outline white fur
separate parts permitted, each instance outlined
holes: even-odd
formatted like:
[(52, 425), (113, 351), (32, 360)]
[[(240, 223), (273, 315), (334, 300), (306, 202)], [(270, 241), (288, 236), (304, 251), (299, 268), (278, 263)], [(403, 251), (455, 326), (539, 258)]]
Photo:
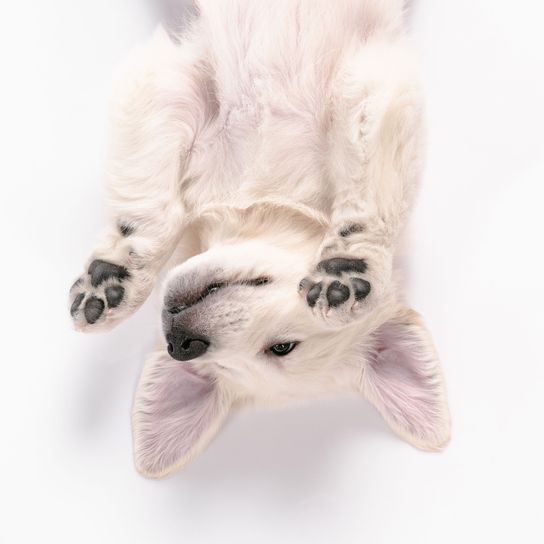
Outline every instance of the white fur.
[[(439, 364), (430, 339), (417, 315), (402, 306), (392, 271), (393, 255), (414, 194), (421, 164), (421, 97), (416, 56), (404, 32), (401, 0), (199, 0), (200, 15), (176, 44), (159, 28), (150, 43), (137, 53), (119, 87), (107, 181), (111, 222), (88, 263), (98, 258), (124, 266), (130, 273), (122, 305), (105, 311), (97, 322), (89, 326), (81, 310), (74, 312), (75, 325), (84, 331), (111, 327), (136, 309), (148, 295), (159, 272), (170, 259), (171, 268), (163, 291), (165, 299), (193, 277), (219, 272), (231, 282), (269, 275), (274, 281), (263, 287), (232, 287), (201, 302), (198, 325), (213, 331), (212, 347), (204, 356), (184, 365), (217, 391), (209, 399), (222, 399), (217, 409), (206, 404), (206, 428), (198, 429), (202, 414), (163, 402), (155, 412), (152, 405), (165, 388), (161, 386), (161, 361), (176, 373), (162, 341), (144, 371), (133, 411), (137, 469), (148, 476), (162, 476), (182, 466), (209, 441), (230, 406), (258, 402), (275, 403), (293, 399), (355, 390), (368, 396), (400, 435), (419, 447), (432, 450), (442, 447), (449, 439), (449, 419)], [(315, 268), (319, 261), (336, 256), (366, 259), (368, 269), (364, 276), (373, 287), (368, 299), (358, 302), (352, 297), (340, 308), (329, 308), (322, 300), (311, 310), (296, 287), (304, 276), (327, 280)], [(421, 380), (415, 378), (410, 387), (422, 387), (422, 394), (402, 394), (402, 379), (389, 390), (383, 376), (402, 377), (404, 365), (422, 365)], [(189, 445), (180, 438), (155, 433), (161, 419), (194, 426)], [(289, 356), (273, 361), (264, 351), (268, 344), (292, 339), (301, 342)], [(364, 229), (342, 238), (338, 231), (354, 223)], [(72, 293), (93, 288), (86, 274)], [(131, 236), (120, 236), (119, 222), (135, 227)], [(163, 452), (180, 440), (179, 459)], [(233, 326), (217, 317), (225, 313), (237, 316)], [(92, 291), (100, 297), (113, 279)], [(401, 405), (408, 419), (393, 417)], [(381, 376), (380, 360), (389, 370)]]

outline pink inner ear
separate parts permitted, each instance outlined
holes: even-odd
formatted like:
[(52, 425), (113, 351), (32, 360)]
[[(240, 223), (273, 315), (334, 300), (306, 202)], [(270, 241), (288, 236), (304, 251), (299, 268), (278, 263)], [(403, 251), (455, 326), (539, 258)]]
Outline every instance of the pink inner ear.
[(226, 410), (220, 401), (220, 394), (212, 379), (200, 375), (187, 363), (181, 363), (173, 360), (167, 354), (158, 353), (146, 365), (135, 401), (133, 419), (136, 462), (139, 470), (145, 474), (158, 477), (183, 464), (195, 453), (200, 450), (214, 433), (220, 422), (226, 414)]
[(444, 395), (441, 371), (429, 334), (417, 320), (415, 314), (408, 314), (386, 323), (376, 333), (376, 343), (364, 373), (364, 391), (369, 399), (389, 422), (395, 430), (416, 445), (428, 449), (439, 449), (449, 440), (449, 417)]

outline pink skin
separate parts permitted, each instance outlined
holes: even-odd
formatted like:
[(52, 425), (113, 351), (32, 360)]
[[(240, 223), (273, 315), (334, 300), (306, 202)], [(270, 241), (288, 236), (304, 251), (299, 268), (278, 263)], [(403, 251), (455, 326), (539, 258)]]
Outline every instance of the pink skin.
[[(371, 337), (372, 346), (361, 363), (364, 369), (362, 377), (362, 392), (390, 424), (395, 431), (415, 445), (428, 450), (440, 450), (449, 440), (449, 415), (445, 401), (439, 364), (429, 334), (414, 311), (405, 310), (378, 328)], [(141, 380), (134, 411), (136, 461), (139, 471), (150, 477), (160, 477), (170, 473), (184, 465), (205, 446), (218, 429), (230, 410), (231, 402), (220, 384), (212, 376), (199, 373), (191, 362), (180, 363), (171, 358), (165, 351), (156, 352), (148, 363)]]
[(140, 385), (139, 397), (134, 415), (139, 421), (138, 434), (135, 438), (139, 470), (149, 475), (160, 475), (183, 460), (191, 456), (192, 452), (203, 440), (203, 436), (220, 416), (221, 411), (218, 391), (212, 379), (197, 374), (189, 363), (181, 364), (173, 359), (166, 353), (158, 353)]
[(380, 412), (399, 434), (407, 434), (423, 444), (441, 433), (445, 418), (444, 394), (442, 388), (442, 380), (435, 353), (427, 333), (417, 322), (406, 322), (400, 319), (394, 319), (381, 326), (377, 332), (377, 342), (374, 350), (369, 358), (364, 377), (364, 388), (366, 394)]

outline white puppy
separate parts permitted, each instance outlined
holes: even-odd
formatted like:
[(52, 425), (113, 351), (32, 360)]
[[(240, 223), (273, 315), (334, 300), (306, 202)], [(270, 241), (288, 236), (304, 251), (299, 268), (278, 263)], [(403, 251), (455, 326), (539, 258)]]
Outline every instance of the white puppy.
[(392, 273), (392, 261), (420, 172), (421, 102), (415, 56), (404, 31), (402, 0), (199, 0), (197, 16), (179, 41), (172, 41), (161, 29), (138, 55), (119, 93), (107, 179), (112, 221), (71, 291), (70, 309), (77, 328), (86, 331), (110, 328), (136, 310), (148, 296), (161, 269), (171, 267), (163, 291), (163, 337), (145, 365), (135, 400), (133, 418), (136, 466), (146, 476), (160, 477), (179, 469), (201, 450), (221, 426), (232, 407), (255, 402), (274, 403), (341, 392), (358, 392), (373, 403), (396, 432), (415, 446), (432, 451), (444, 447), (450, 436), (449, 416), (439, 362), (429, 334), (418, 314), (402, 305)]

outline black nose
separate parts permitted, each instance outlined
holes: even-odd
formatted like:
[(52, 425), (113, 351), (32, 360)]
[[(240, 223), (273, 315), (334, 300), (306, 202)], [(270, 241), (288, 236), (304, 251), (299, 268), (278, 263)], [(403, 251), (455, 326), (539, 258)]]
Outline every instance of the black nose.
[(185, 329), (176, 328), (166, 334), (166, 339), (168, 343), (167, 348), (170, 355), (175, 359), (181, 361), (185, 361), (197, 358), (205, 353), (209, 346), (209, 341), (204, 337)]

